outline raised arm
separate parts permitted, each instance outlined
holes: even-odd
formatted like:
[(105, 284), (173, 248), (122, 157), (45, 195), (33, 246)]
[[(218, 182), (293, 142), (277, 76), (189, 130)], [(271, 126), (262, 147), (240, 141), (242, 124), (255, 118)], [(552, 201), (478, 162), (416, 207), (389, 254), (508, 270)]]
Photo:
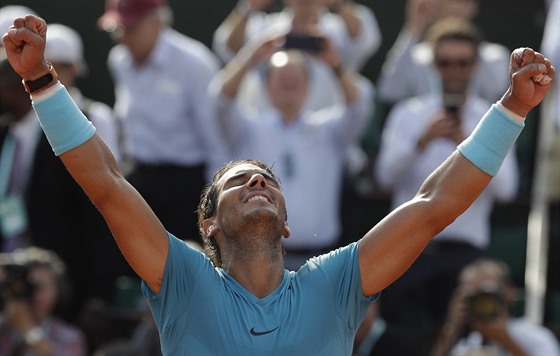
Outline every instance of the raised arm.
[[(31, 96), (42, 127), (54, 151), (61, 159), (74, 178), (103, 215), (109, 226), (122, 253), (136, 273), (147, 283), (154, 292), (159, 292), (168, 249), (168, 241), (165, 229), (141, 196), (123, 177), (111, 152), (99, 136), (95, 133), (95, 129), (75, 105), (65, 89), (56, 78), (56, 73), (51, 70), (44, 58), (45, 41), (47, 30), (46, 22), (38, 17), (29, 15), (24, 18), (18, 18), (4, 36), (3, 41), (9, 62), (17, 73), (26, 81), (45, 81), (37, 85), (40, 89), (31, 92)], [(50, 72), (53, 77), (43, 77)]]
[(255, 13), (259, 13), (264, 14), (267, 9), (271, 6), (272, 0), (239, 0), (228, 16), (218, 27), (214, 33), (212, 47), (214, 51), (224, 63), (229, 62), (236, 53), (245, 45), (246, 35), (246, 28), (249, 18)]
[(281, 48), (283, 39), (283, 35), (278, 35), (261, 41), (248, 44), (241, 49), (237, 54), (224, 68), (221, 73), (222, 86), (221, 90), (222, 94), (232, 99), (236, 98), (242, 83), (248, 71), (254, 66), (269, 58), (273, 53)]
[(555, 70), (543, 55), (528, 48), (519, 48), (512, 53), (510, 64), (510, 86), (500, 101), (490, 109), (475, 130), (442, 165), (435, 170), (425, 181), (415, 198), (396, 209), (366, 234), (359, 244), (359, 260), (364, 295), (371, 295), (382, 290), (403, 274), (418, 256), (430, 240), (465, 211), (485, 188), (497, 171), (521, 130), (524, 118), (530, 110), (541, 102), (550, 86)]

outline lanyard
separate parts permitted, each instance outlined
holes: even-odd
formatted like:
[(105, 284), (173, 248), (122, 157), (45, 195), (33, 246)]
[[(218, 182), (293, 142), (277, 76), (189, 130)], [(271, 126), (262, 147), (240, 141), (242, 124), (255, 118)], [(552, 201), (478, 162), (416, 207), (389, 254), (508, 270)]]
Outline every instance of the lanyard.
[(16, 143), (15, 139), (9, 131), (4, 141), (0, 155), (0, 198), (2, 198), (6, 195), (10, 178), (10, 174), (14, 159), (15, 155)]

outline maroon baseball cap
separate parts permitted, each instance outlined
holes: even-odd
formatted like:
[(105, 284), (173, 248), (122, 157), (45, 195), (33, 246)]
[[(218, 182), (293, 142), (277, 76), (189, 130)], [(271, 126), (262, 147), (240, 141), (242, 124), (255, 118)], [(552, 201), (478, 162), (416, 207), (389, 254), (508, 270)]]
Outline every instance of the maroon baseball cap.
[(161, 6), (166, 5), (166, 0), (106, 0), (105, 12), (98, 22), (99, 27), (106, 31), (113, 31), (121, 26), (128, 27), (136, 25), (150, 13)]

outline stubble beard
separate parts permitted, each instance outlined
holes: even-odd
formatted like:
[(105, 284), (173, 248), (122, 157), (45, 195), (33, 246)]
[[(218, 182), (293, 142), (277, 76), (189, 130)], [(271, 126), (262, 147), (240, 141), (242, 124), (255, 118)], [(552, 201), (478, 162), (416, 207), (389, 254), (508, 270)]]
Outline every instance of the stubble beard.
[(222, 224), (224, 235), (240, 248), (244, 249), (263, 248), (270, 248), (274, 249), (281, 240), (285, 223), (284, 216), (279, 216), (272, 212), (267, 210), (258, 209), (239, 216), (238, 214), (235, 219), (228, 219), (229, 223), (223, 220)]

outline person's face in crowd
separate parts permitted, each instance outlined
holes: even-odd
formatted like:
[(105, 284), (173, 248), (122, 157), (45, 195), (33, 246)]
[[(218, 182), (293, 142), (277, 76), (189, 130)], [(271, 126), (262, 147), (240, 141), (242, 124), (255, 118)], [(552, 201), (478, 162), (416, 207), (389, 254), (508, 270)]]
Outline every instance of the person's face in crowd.
[(469, 20), (473, 19), (478, 13), (479, 7), (478, 0), (439, 0), (438, 14), (438, 18), (442, 18), (451, 16), (454, 17), (459, 17), (464, 19)]
[[(203, 227), (209, 236), (216, 236), (218, 229), (226, 239), (236, 239), (242, 236), (268, 236), (279, 241), (277, 237), (282, 236), (288, 237), (290, 233), (286, 220), (286, 211), (284, 198), (281, 192), (279, 183), (263, 169), (251, 164), (241, 164), (233, 167), (222, 176), (218, 182), (218, 192), (217, 207), (215, 216), (206, 220)], [(246, 243), (251, 244), (252, 240)], [(237, 239), (235, 243), (240, 243)]]
[(467, 88), (476, 64), (477, 53), (475, 45), (469, 41), (455, 40), (441, 40), (436, 46), (434, 52), (434, 62), (442, 81), (442, 86), (445, 93), (456, 94), (464, 94)]
[(35, 266), (30, 272), (30, 277), (33, 280), (36, 287), (34, 293), (32, 301), (32, 306), (34, 314), (39, 320), (43, 320), (51, 314), (57, 303), (59, 296), (59, 287), (58, 287), (55, 275), (51, 268), (46, 266)]
[(483, 267), (475, 268), (468, 269), (464, 271), (460, 277), (460, 284), (467, 289), (472, 290), (476, 290), (481, 286), (487, 283), (491, 283), (499, 285), (503, 285), (503, 279), (501, 275), (500, 270), (495, 266), (491, 264), (487, 264)]
[(113, 38), (117, 41), (127, 46), (137, 64), (141, 64), (148, 58), (156, 44), (161, 29), (163, 24), (157, 13), (154, 13), (149, 15), (135, 25), (127, 27), (121, 27), (112, 33)]
[(298, 112), (302, 107), (306, 97), (308, 89), (308, 74), (304, 64), (298, 60), (294, 60), (284, 52), (277, 52), (271, 59), (271, 66), (269, 70), (268, 77), (267, 88), (269, 96), (274, 107), (281, 111), (294, 112)]

